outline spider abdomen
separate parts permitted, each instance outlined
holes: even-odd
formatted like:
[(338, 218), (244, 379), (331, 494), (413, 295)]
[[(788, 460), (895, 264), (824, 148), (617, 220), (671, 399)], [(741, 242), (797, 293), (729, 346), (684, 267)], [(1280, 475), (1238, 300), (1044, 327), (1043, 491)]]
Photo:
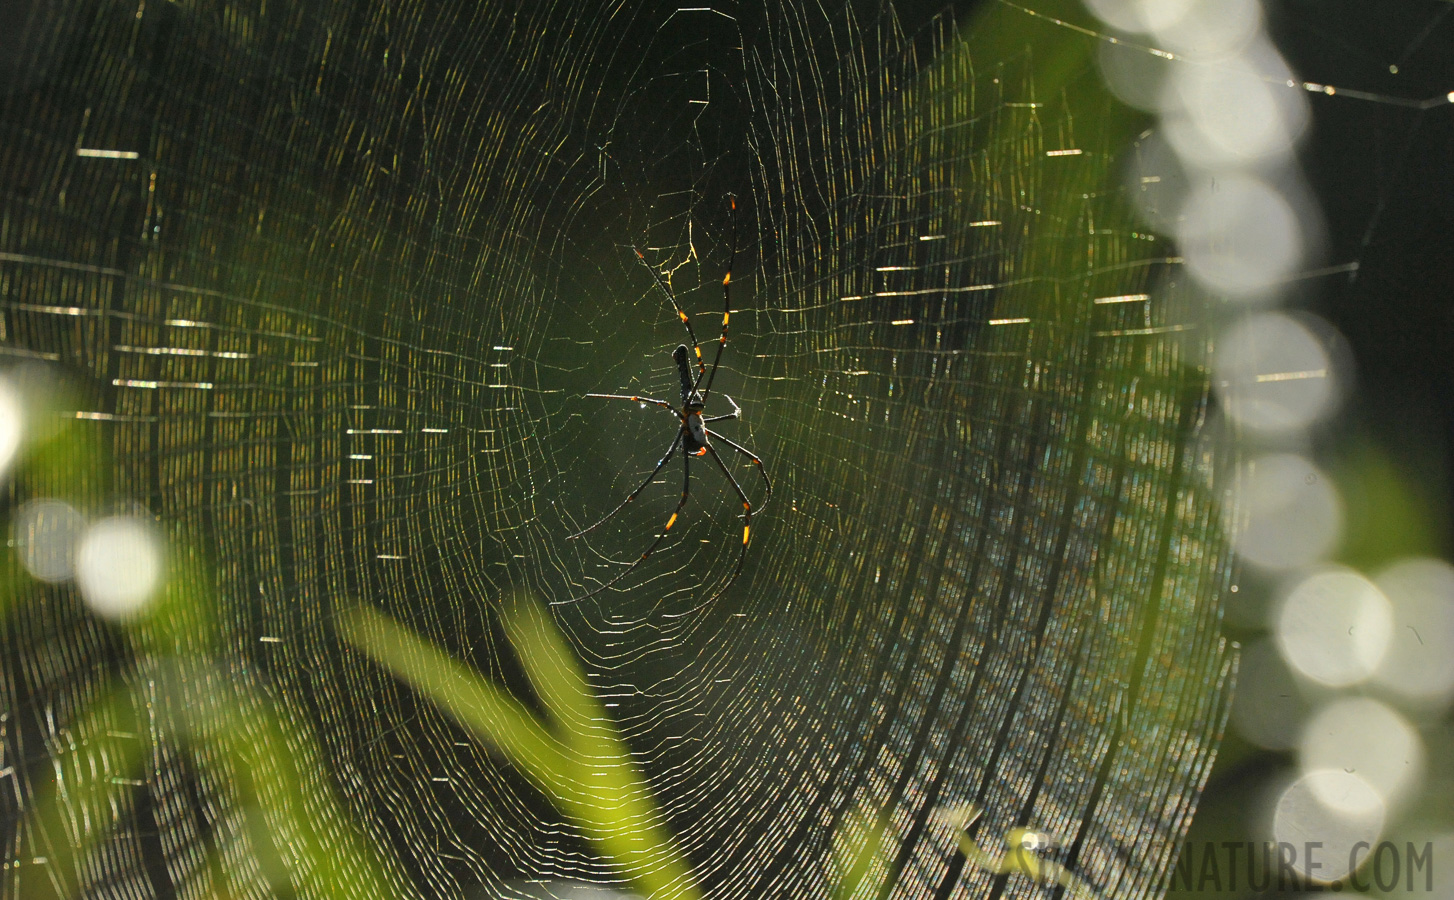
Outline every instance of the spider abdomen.
[(684, 418), (683, 446), (684, 452), (696, 456), (705, 455), (708, 442), (708, 435), (701, 412), (689, 412)]

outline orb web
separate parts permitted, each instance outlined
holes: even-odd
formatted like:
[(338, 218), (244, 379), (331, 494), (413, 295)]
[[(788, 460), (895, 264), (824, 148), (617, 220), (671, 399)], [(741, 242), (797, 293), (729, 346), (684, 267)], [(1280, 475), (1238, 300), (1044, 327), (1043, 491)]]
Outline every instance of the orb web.
[[(523, 586), (548, 602), (709, 897), (828, 896), (833, 835), (861, 807), (887, 819), (893, 897), (1035, 895), (1042, 887), (968, 867), (934, 812), (973, 802), (989, 834), (1027, 823), (1059, 836), (1063, 861), (1108, 897), (1159, 896), (1225, 721), (1232, 657), (1218, 630), (1220, 596), (1229, 576), (1206, 364), (1207, 302), (1185, 284), (1174, 249), (1141, 228), (1120, 184), (1121, 153), (1140, 122), (1100, 89), (1088, 38), (1008, 7), (906, 30), (891, 10), (806, 4), (612, 7), (559, 1), (516, 10), (467, 3), (77, 5), (29, 15), (37, 62), (2, 101), (6, 222), (0, 254), (7, 350), (68, 372), (71, 419), (112, 456), (110, 480), (87, 495), (93, 516), (120, 497), (143, 506), (208, 562), (226, 664), (213, 675), (255, 683), (322, 751), (305, 775), (339, 794), (352, 828), (388, 851), (393, 889), (411, 896), (530, 896), (527, 881), (589, 881), (628, 889), (623, 875), (508, 763), (339, 640), (336, 615), (354, 603), (380, 609), (524, 697), (530, 690), (497, 620), (501, 593)], [(160, 740), (83, 880), (157, 896), (189, 883), (266, 895), (265, 848), (242, 826), (228, 762)], [(21, 781), (70, 753), (62, 724), (115, 672), (149, 711), (206, 700), (209, 682), (181, 682), (158, 704), (148, 651), (83, 613), (65, 585), (16, 610), (6, 637), (6, 754)], [(696, 458), (683, 519), (652, 557), (589, 598), (652, 543), (679, 498), (680, 456), (622, 513), (572, 541), (640, 484), (672, 442), (674, 416), (586, 393), (679, 397), (672, 351), (687, 335), (646, 266), (667, 282), (713, 356), (729, 257), (734, 315), (708, 414), (743, 408), (720, 432), (760, 454), (774, 483), (736, 580), (742, 506), (719, 470)], [(8, 848), (8, 895), (46, 878), (46, 834), (20, 829)], [(745, 458), (723, 456), (755, 503), (764, 489)]]

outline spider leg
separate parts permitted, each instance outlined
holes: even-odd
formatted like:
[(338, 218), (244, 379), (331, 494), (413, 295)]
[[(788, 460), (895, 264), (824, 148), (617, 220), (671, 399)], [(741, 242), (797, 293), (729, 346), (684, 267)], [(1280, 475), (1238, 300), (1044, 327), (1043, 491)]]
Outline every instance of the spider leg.
[(708, 443), (705, 447), (731, 485), (743, 504), (744, 510), (744, 522), (743, 539), (736, 565), (726, 584), (713, 598), (720, 595), (734, 582), (741, 572), (750, 536), (750, 524), (752, 512), (752, 505), (740, 485), (712, 446)]
[(589, 393), (583, 396), (594, 398), (626, 400), (644, 404), (652, 404), (666, 409), (676, 414), (676, 408), (666, 401), (652, 398), (632, 395), (617, 395), (607, 394)]
[[(656, 551), (677, 520), (689, 497), (690, 479), (690, 454), (683, 452), (684, 480), (682, 495), (675, 509), (660, 533), (653, 542), (642, 554), (622, 571), (614, 577), (581, 596), (568, 601), (562, 601), (552, 604), (573, 603), (587, 599), (609, 588), (624, 578)], [(677, 440), (681, 439), (680, 432)]]
[(678, 302), (673, 293), (658, 273), (654, 267), (649, 264), (640, 250), (632, 247), (638, 258), (651, 274), (654, 281), (659, 290), (667, 296), (679, 318), (688, 331), (699, 371), (698, 381), (701, 377), (701, 372), (705, 370), (701, 350), (689, 318)]
[(741, 445), (716, 432), (710, 432), (711, 439), (720, 441), (736, 451), (748, 457), (755, 465), (765, 483), (767, 494), (763, 501), (758, 507), (759, 512), (764, 508), (772, 495), (772, 484), (766, 473), (762, 459)]
[(638, 496), (646, 487), (650, 485), (656, 476), (669, 461), (681, 445), (685, 429), (681, 428), (669, 449), (643, 483), (634, 490), (614, 509), (594, 524), (583, 530), (568, 536), (567, 540), (574, 540), (592, 531), (613, 517)]
[[(729, 194), (732, 226), (728, 268), (722, 282), (724, 299), (724, 310), (718, 348), (710, 372), (706, 379), (706, 388), (700, 391), (704, 400), (709, 396), (727, 339), (730, 310), (730, 287), (733, 263), (735, 262), (735, 250), (737, 241), (735, 196)], [(699, 347), (697, 353), (700, 365), (701, 356)], [(701, 383), (702, 375), (699, 370), (698, 383)]]
[(723, 394), (727, 401), (734, 409), (731, 413), (705, 418), (703, 421), (708, 423), (730, 419), (737, 419), (741, 417), (741, 409), (730, 396)]

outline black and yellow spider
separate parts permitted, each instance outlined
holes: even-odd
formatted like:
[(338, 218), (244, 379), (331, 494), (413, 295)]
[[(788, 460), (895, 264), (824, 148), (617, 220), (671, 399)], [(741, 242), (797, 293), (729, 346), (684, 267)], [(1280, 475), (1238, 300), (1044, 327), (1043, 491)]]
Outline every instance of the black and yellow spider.
[[(761, 459), (745, 447), (708, 428), (708, 424), (741, 417), (741, 409), (728, 395), (723, 395), (732, 408), (731, 412), (714, 416), (703, 415), (727, 339), (730, 305), (731, 271), (735, 256), (735, 198), (730, 198), (733, 223), (733, 242), (726, 274), (723, 279), (724, 311), (717, 352), (710, 370), (706, 366), (689, 317), (682, 309), (672, 291), (639, 250), (635, 250), (637, 257), (650, 272), (657, 287), (669, 300), (688, 333), (692, 346), (681, 345), (672, 353), (680, 376), (681, 402), (679, 407), (662, 400), (642, 396), (589, 393), (587, 397), (628, 401), (660, 407), (672, 413), (679, 421), (676, 435), (668, 450), (645, 480), (614, 509), (593, 525), (568, 537), (575, 540), (591, 532), (617, 514), (649, 485), (680, 449), (683, 453), (684, 485), (679, 502), (662, 530), (648, 548), (624, 570), (577, 600), (586, 599), (610, 587), (628, 575), (655, 552), (677, 521), (690, 495), (690, 458), (710, 455), (744, 505), (744, 525), (740, 550), (734, 570), (718, 595), (734, 582), (741, 571), (749, 541), (753, 505), (712, 444), (716, 440), (752, 460), (767, 487), (762, 506), (771, 496), (772, 487)], [(696, 368), (695, 377), (692, 372), (693, 360)]]

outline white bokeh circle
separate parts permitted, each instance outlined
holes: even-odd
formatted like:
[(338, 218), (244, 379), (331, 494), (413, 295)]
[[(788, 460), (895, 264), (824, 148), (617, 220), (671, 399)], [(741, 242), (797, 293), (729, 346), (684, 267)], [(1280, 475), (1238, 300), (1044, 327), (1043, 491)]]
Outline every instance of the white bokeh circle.
[(0, 476), (4, 475), (14, 462), (20, 448), (25, 425), (24, 403), (19, 391), (9, 378), (0, 375)]
[(138, 615), (161, 589), (164, 570), (164, 544), (154, 524), (146, 519), (130, 516), (116, 516), (94, 522), (82, 536), (76, 550), (76, 583), (85, 601), (98, 615), (115, 620), (127, 619)]
[(1423, 706), (1445, 707), (1454, 696), (1454, 567), (1444, 561), (1426, 557), (1399, 561), (1375, 576), (1374, 581), (1387, 597), (1392, 609), (1391, 650), (1383, 658), (1373, 677), (1379, 685), (1392, 691), (1401, 698)]
[(1289, 750), (1297, 745), (1309, 707), (1300, 690), (1297, 681), (1271, 639), (1259, 639), (1244, 647), (1239, 663), (1237, 684), (1231, 716), (1234, 727), (1251, 743), (1272, 750)]
[(1085, 0), (1087, 7), (1105, 23), (1126, 32), (1141, 33), (1170, 28), (1189, 13), (1192, 7), (1198, 4), (1199, 0)]
[(1239, 317), (1220, 335), (1215, 348), (1213, 387), (1225, 411), (1237, 423), (1264, 434), (1284, 434), (1305, 429), (1335, 409), (1339, 398), (1339, 376), (1325, 342), (1302, 320), (1280, 312), (1255, 312)]
[[(1193, 56), (1171, 70), (1162, 87), (1161, 108), (1175, 115), (1167, 119), (1168, 136), (1182, 158), (1202, 169), (1224, 169), (1286, 158), (1306, 130), (1311, 116), (1306, 96), (1284, 59), (1266, 39), (1259, 36), (1237, 52), (1205, 59)], [(1213, 32), (1200, 32), (1207, 39)]]
[[(1331, 770), (1356, 776), (1370, 787), (1384, 807), (1395, 807), (1408, 797), (1408, 793), (1421, 779), (1425, 757), (1422, 739), (1406, 718), (1390, 707), (1370, 697), (1343, 697), (1324, 704), (1306, 723), (1299, 747), (1299, 762), (1303, 773)], [(1367, 804), (1360, 794), (1342, 794), (1329, 790), (1319, 792), (1320, 800), (1331, 807), (1351, 813), (1361, 812)]]
[(18, 509), (12, 523), (12, 538), (23, 566), (33, 577), (46, 582), (57, 583), (70, 579), (74, 573), (76, 546), (86, 526), (85, 517), (68, 504), (56, 499), (41, 499), (27, 502)]
[(1243, 173), (1232, 173), (1204, 179), (1189, 193), (1182, 208), (1177, 236), (1187, 268), (1202, 285), (1236, 298), (1262, 296), (1289, 278), (1301, 263), (1304, 247), (1302, 226), (1292, 206), (1279, 190), (1262, 179)]
[(1305, 567), (1325, 558), (1338, 542), (1342, 527), (1342, 501), (1330, 479), (1310, 461), (1297, 454), (1280, 453), (1260, 456), (1245, 464), (1240, 475), (1233, 511), (1240, 512), (1241, 518), (1230, 523), (1234, 534), (1234, 546), (1243, 560), (1269, 570), (1287, 570)]
[(1388, 649), (1393, 621), (1392, 606), (1375, 584), (1350, 568), (1336, 567), (1313, 572), (1298, 580), (1280, 601), (1275, 619), (1276, 640), (1284, 658), (1292, 668), (1310, 679), (1331, 687), (1346, 687), (1366, 680), (1381, 664)]
[[(1294, 856), (1293, 865), (1303, 876), (1322, 883), (1334, 882), (1348, 875), (1357, 859), (1355, 851), (1361, 845), (1372, 845), (1378, 841), (1386, 822), (1386, 810), (1377, 792), (1363, 780), (1355, 775), (1337, 769), (1322, 769), (1305, 773), (1285, 788), (1278, 797), (1273, 816), (1274, 838), (1280, 846), (1289, 846), (1304, 851)], [(1309, 854), (1306, 849), (1316, 847), (1317, 854)]]
[(1151, 25), (1152, 36), (1164, 49), (1199, 59), (1222, 57), (1240, 52), (1262, 29), (1262, 9), (1257, 0), (1194, 0), (1176, 17), (1164, 16)]

